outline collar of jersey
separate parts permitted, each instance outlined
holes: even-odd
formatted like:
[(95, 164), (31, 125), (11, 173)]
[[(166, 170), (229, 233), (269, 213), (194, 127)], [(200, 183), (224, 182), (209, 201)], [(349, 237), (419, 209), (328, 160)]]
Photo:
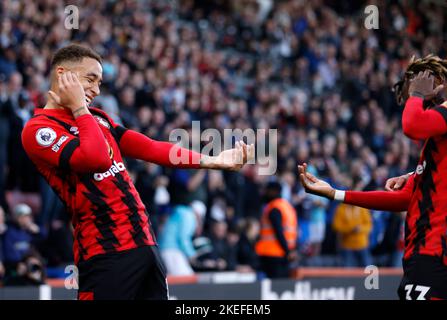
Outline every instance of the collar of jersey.
[(73, 119), (72, 111), (71, 110), (67, 108), (59, 109), (50, 109), (36, 108), (34, 111), (34, 115), (36, 115), (40, 114), (53, 116), (57, 117), (61, 117), (69, 119)]

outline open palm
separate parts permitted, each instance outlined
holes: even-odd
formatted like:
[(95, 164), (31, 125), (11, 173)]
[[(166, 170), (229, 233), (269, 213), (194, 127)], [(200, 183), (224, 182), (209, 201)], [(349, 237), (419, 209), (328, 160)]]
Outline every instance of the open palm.
[(313, 175), (307, 171), (307, 165), (305, 162), (303, 165), (299, 165), (298, 167), (300, 179), (301, 182), (306, 191), (306, 192), (326, 197), (330, 199), (334, 198), (335, 191), (330, 184), (324, 181), (317, 178)]

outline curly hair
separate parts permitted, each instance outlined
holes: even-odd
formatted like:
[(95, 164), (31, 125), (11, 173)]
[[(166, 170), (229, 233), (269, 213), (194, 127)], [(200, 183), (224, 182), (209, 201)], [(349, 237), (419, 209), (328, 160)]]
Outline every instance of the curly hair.
[(408, 96), (408, 89), (410, 80), (420, 72), (428, 69), (435, 77), (443, 82), (447, 79), (447, 60), (441, 58), (432, 54), (430, 54), (424, 57), (416, 59), (414, 55), (409, 62), (402, 79), (395, 84), (394, 84), (393, 88), (396, 98), (398, 104), (401, 105), (403, 104)]

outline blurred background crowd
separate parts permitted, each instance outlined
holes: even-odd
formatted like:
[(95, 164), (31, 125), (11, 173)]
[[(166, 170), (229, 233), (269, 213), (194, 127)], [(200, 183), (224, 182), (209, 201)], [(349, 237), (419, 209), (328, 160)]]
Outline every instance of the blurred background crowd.
[[(364, 27), (366, 1), (300, 0), (281, 1), (261, 0), (73, 1), (79, 9), (79, 29), (65, 29), (64, 4), (57, 0), (16, 1), (4, 0), (0, 5), (0, 274), (5, 284), (38, 283), (46, 276), (60, 276), (60, 267), (72, 263), (71, 226), (62, 204), (41, 177), (23, 151), (20, 140), (21, 130), (36, 108), (44, 106), (49, 83), (49, 63), (55, 50), (73, 41), (89, 45), (103, 57), (103, 83), (100, 96), (92, 103), (107, 112), (119, 123), (159, 140), (168, 140), (170, 132), (177, 128), (191, 129), (191, 121), (200, 121), (201, 129), (278, 129), (277, 171), (274, 176), (260, 175), (258, 165), (248, 165), (240, 172), (174, 170), (129, 159), (127, 165), (150, 215), (162, 250), (178, 249), (187, 256), (194, 272), (206, 270), (259, 271), (259, 261), (253, 246), (259, 233), (266, 184), (276, 179), (282, 186), (282, 197), (293, 205), (298, 215), (298, 259), (294, 266), (360, 266), (371, 263), (381, 266), (400, 266), (404, 213), (379, 212), (356, 208), (305, 194), (298, 181), (297, 164), (307, 161), (311, 172), (341, 189), (368, 190), (382, 189), (387, 178), (413, 171), (418, 158), (419, 147), (402, 134), (400, 117), (403, 106), (397, 106), (391, 87), (399, 79), (410, 57), (432, 53), (446, 57), (447, 7), (444, 1), (373, 1), (379, 8), (379, 30)], [(349, 239), (344, 235), (347, 223), (361, 231), (361, 235)], [(362, 249), (363, 255), (358, 261), (342, 253), (352, 249)]]

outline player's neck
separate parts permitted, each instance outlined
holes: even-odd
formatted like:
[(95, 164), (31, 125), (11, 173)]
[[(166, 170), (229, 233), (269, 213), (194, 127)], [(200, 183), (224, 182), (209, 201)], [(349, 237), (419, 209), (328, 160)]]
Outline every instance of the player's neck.
[(56, 104), (49, 100), (48, 102), (47, 100), (47, 104), (44, 107), (44, 109), (65, 109), (65, 108), (61, 106)]
[[(44, 109), (58, 109), (62, 110), (65, 109), (65, 108), (57, 103), (56, 102), (48, 92), (47, 99), (48, 97), (46, 105), (45, 104)], [(58, 90), (52, 86), (51, 86), (50, 90), (51, 90), (57, 94), (58, 94)]]

